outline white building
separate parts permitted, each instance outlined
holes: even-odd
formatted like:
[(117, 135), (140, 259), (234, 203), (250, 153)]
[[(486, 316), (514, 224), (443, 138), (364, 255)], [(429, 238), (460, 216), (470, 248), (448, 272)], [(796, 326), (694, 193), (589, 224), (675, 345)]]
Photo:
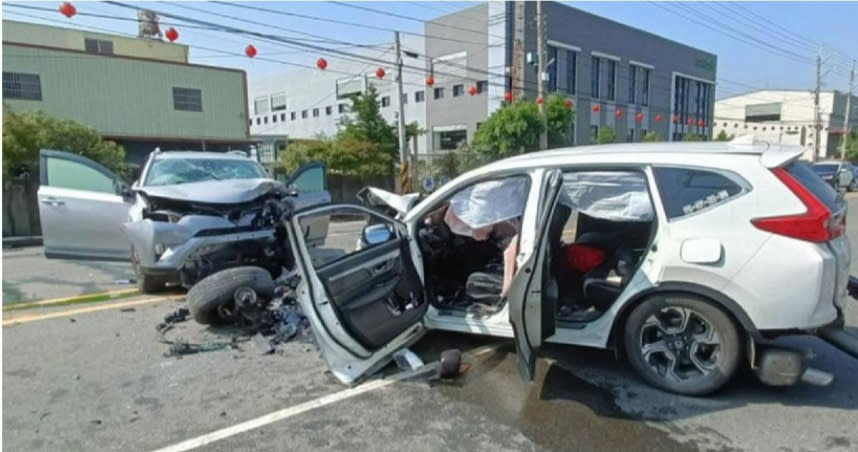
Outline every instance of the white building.
[[(715, 109), (713, 131), (716, 137), (722, 130), (729, 135), (740, 135), (750, 133), (763, 140), (785, 144), (804, 146), (806, 159), (810, 159), (815, 145), (814, 130), (814, 103), (812, 93), (807, 90), (760, 90), (715, 101)], [(843, 133), (843, 125), (847, 94), (836, 91), (825, 91), (820, 93), (821, 132), (818, 158), (832, 158), (839, 157), (839, 147)], [(858, 97), (852, 96), (849, 130), (858, 126)]]
[[(398, 117), (397, 105), (395, 101), (396, 85), (393, 44), (370, 49), (349, 49), (343, 51), (378, 60), (388, 61), (388, 64), (349, 60), (326, 55), (327, 69), (304, 69), (279, 73), (268, 78), (250, 82), (248, 97), (250, 116), (250, 134), (256, 136), (285, 135), (292, 139), (305, 139), (336, 135), (338, 124), (342, 117), (349, 114), (349, 95), (365, 91), (371, 83), (378, 89), (382, 116), (393, 125)], [(416, 121), (422, 129), (426, 129), (426, 89), (424, 76), (411, 72), (404, 72), (403, 85), (405, 95), (404, 114), (406, 123)], [(412, 49), (422, 52), (424, 47), (422, 38), (402, 39), (403, 52)], [(427, 138), (423, 135), (417, 138), (418, 152), (422, 153), (426, 148)], [(422, 60), (409, 61), (407, 54), (404, 63), (413, 65), (422, 64)], [(375, 72), (381, 67), (385, 72), (384, 77), (380, 79)]]

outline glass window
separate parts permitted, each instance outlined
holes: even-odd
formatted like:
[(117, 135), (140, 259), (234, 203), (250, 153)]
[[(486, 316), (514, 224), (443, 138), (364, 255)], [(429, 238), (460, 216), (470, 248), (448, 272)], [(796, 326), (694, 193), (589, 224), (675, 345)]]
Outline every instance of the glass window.
[(294, 112), (290, 112), (290, 120), (296, 120), (296, 112), (292, 111)]
[(186, 158), (172, 157), (155, 159), (148, 170), (144, 186), (155, 186), (170, 185), (214, 180), (235, 179), (245, 179), (266, 178), (267, 176), (264, 170), (256, 161), (249, 159), (217, 158)]
[(85, 52), (90, 53), (108, 55), (113, 55), (113, 45), (112, 41), (108, 40), (101, 40), (89, 38), (85, 38)]
[(256, 124), (259, 125), (261, 124), (261, 117), (257, 117), (256, 120)]
[(641, 68), (641, 105), (648, 106), (649, 97), (650, 79), (650, 75), (651, 69), (647, 68)]
[(3, 72), (3, 98), (26, 100), (33, 100), (42, 101), (42, 96), (40, 78), (40, 74), (32, 74), (9, 72)]
[(272, 122), (274, 123), (278, 122), (277, 121), (278, 116), (275, 114), (273, 115), (272, 116)]
[(301, 118), (304, 119), (308, 118), (308, 110), (303, 110), (301, 113)]
[(47, 169), (48, 181), (47, 185), (57, 187), (88, 191), (92, 191), (112, 194), (116, 194), (116, 190), (113, 179), (93, 168), (82, 163), (60, 158), (47, 157)]
[(286, 110), (286, 93), (278, 93), (271, 96), (271, 111), (281, 111)]
[(458, 97), (464, 94), (464, 86), (463, 84), (453, 85), (453, 97)]
[[(813, 194), (816, 198), (827, 206), (831, 211), (835, 212), (839, 210), (841, 201), (839, 195), (835, 189), (821, 177), (826, 169), (823, 164), (816, 164), (812, 166), (805, 162), (797, 161), (786, 167), (790, 175), (794, 178)], [(829, 175), (832, 176), (836, 173), (837, 165), (833, 164)]]
[(467, 131), (463, 129), (461, 130), (446, 131), (440, 132), (436, 132), (436, 143), (439, 150), (454, 150), (458, 147), (459, 143), (465, 141), (467, 138)]
[(558, 49), (556, 47), (548, 46), (547, 51), (547, 58), (546, 65), (550, 64), (546, 71), (548, 75), (547, 88), (549, 93), (557, 91), (558, 88), (559, 72)]
[(724, 175), (714, 172), (687, 168), (655, 167), (653, 171), (667, 217), (671, 219), (684, 216), (723, 202), (738, 195), (744, 191), (742, 186)]
[(269, 99), (266, 97), (258, 97), (254, 99), (254, 114), (259, 115), (264, 114), (269, 112)]
[(635, 129), (631, 128), (627, 130), (627, 142), (634, 142), (635, 140)]
[(326, 185), (325, 170), (324, 166), (318, 165), (314, 165), (303, 169), (299, 169), (292, 180), (291, 183), (299, 193), (303, 193), (323, 191), (326, 189)]
[(312, 113), (313, 113), (313, 117), (315, 118), (319, 117), (319, 108), (313, 108)]
[(476, 83), (477, 93), (481, 94), (486, 92), (488, 88), (488, 82), (484, 80), (485, 81), (479, 81)]
[(332, 115), (332, 110), (333, 112), (332, 106), (326, 106), (325, 109), (325, 114), (328, 116)]
[(385, 96), (381, 98), (381, 105), (382, 107), (386, 107), (390, 106), (390, 98), (389, 96)]
[(439, 88), (434, 88), (433, 93), (435, 101), (436, 100), (444, 98), (444, 88), (442, 87), (437, 87)]
[(201, 112), (202, 108), (201, 89), (173, 87), (173, 93), (174, 109), (176, 110)]
[(401, 97), (402, 101), (403, 106), (404, 105), (408, 103), (408, 98), (407, 93), (402, 93)]
[[(395, 226), (390, 220), (355, 207), (344, 206), (299, 216), (298, 221), (302, 231), (306, 231), (305, 241), (316, 244), (308, 249), (314, 268), (319, 269), (366, 250), (398, 239)], [(339, 292), (347, 290), (350, 284), (354, 284), (353, 278), (340, 278), (341, 280), (330, 280), (327, 290)], [(391, 267), (391, 273), (397, 271)]]
[(286, 119), (286, 114), (281, 112), (280, 117), (281, 122), (284, 122)]
[(348, 104), (344, 103), (340, 103), (339, 105), (338, 103), (338, 113), (340, 113), (340, 114), (348, 112)]
[(422, 91), (416, 91), (414, 94), (415, 99), (415, 103), (420, 103), (425, 101), (425, 91), (421, 90)]
[(591, 60), (591, 92), (590, 94), (591, 98), (600, 98), (600, 58), (594, 56)]
[(607, 98), (610, 100), (616, 100), (616, 69), (617, 63), (613, 60), (607, 60)]
[(577, 52), (569, 50), (566, 55), (567, 55), (566, 66), (566, 92), (569, 94), (576, 94), (577, 78)]
[(628, 102), (632, 104), (636, 103), (636, 90), (637, 76), (636, 78), (637, 73), (636, 71), (637, 67), (633, 65), (629, 65), (629, 81)]
[(264, 124), (268, 124), (268, 117), (266, 116), (263, 117), (263, 122)]
[(591, 125), (590, 128), (590, 143), (594, 144), (596, 143), (598, 138), (599, 126), (597, 125)]

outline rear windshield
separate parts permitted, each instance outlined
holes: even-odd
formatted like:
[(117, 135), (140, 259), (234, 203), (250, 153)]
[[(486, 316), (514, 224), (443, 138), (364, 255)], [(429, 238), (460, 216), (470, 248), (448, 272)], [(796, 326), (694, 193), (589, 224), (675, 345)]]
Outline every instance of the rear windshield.
[(837, 164), (816, 164), (811, 166), (812, 171), (817, 174), (822, 175), (828, 175), (832, 174), (837, 170), (838, 166)]
[(795, 161), (786, 168), (789, 173), (818, 199), (828, 207), (831, 212), (838, 212), (842, 206), (843, 199), (836, 191), (817, 174), (816, 165), (812, 170), (808, 163), (799, 161)]

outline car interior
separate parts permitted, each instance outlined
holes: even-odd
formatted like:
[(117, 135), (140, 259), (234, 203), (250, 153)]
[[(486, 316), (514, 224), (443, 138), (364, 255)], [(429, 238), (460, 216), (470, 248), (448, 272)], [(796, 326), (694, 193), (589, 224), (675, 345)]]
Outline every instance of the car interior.
[[(631, 171), (566, 172), (562, 196), (554, 207), (546, 237), (549, 242), (545, 294), (553, 298), (557, 321), (572, 327), (595, 320), (615, 302), (639, 266), (654, 232), (655, 223), (652, 205), (643, 173)], [(419, 221), (417, 235), (423, 258), (429, 301), (444, 314), (478, 318), (492, 316), (504, 307), (506, 293), (514, 276), (521, 220), (528, 188), (525, 177), (504, 186), (500, 182), (491, 187), (465, 188)], [(487, 209), (494, 212), (484, 219), (478, 209)], [(459, 197), (469, 197), (464, 203)], [(517, 189), (508, 189), (518, 183)]]

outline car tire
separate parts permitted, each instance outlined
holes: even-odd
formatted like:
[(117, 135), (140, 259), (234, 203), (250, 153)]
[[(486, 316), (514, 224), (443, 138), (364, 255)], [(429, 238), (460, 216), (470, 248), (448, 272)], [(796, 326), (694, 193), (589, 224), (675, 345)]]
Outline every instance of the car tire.
[(137, 251), (132, 246), (131, 255), (131, 260), (132, 268), (134, 272), (137, 286), (139, 291), (145, 294), (152, 294), (160, 292), (164, 290), (167, 282), (167, 278), (150, 274), (144, 272), (140, 266)]
[(625, 354), (634, 370), (646, 381), (654, 386), (673, 393), (695, 396), (708, 394), (718, 390), (730, 380), (738, 369), (743, 350), (738, 329), (732, 319), (723, 311), (704, 299), (685, 294), (657, 294), (646, 299), (633, 309), (625, 322), (624, 335)]
[(189, 291), (187, 297), (188, 308), (194, 319), (200, 324), (216, 324), (225, 323), (231, 320), (224, 315), (235, 302), (235, 291), (240, 288), (251, 288), (261, 299), (271, 299), (274, 294), (275, 286), (269, 271), (261, 267), (249, 266), (243, 266), (224, 270), (210, 275), (196, 283)]

